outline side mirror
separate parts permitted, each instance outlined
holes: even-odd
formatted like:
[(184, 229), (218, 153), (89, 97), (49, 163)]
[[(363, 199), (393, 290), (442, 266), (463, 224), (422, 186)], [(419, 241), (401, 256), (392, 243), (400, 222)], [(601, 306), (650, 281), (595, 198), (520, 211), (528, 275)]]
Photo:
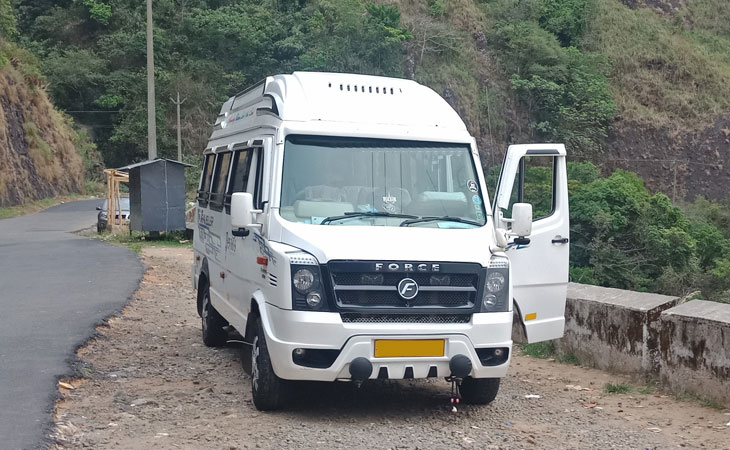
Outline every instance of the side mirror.
[(532, 212), (532, 205), (528, 203), (514, 203), (512, 210), (512, 224), (510, 234), (519, 237), (526, 237), (531, 234), (533, 213)]
[(231, 224), (233, 229), (235, 230), (247, 228), (256, 228), (261, 227), (261, 224), (255, 223), (255, 214), (261, 213), (263, 211), (254, 209), (253, 204), (253, 196), (251, 193), (239, 192), (237, 193), (233, 193), (231, 199)]

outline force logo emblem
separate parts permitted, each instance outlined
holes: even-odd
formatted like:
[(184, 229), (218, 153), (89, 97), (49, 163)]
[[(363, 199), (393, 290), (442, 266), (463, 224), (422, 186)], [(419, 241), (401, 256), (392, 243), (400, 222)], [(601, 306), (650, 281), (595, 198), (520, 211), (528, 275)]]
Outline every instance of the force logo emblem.
[(413, 279), (409, 278), (403, 278), (399, 283), (397, 287), (399, 295), (406, 300), (410, 300), (417, 296), (419, 290), (418, 285)]

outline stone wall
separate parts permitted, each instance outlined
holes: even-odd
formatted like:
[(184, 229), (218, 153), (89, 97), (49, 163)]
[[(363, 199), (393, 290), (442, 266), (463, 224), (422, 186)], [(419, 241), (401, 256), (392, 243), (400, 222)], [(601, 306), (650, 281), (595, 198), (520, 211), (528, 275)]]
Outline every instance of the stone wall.
[(700, 300), (694, 300), (662, 312), (660, 319), (660, 345), (661, 361), (660, 380), (674, 391), (691, 393), (712, 398), (730, 405), (730, 305)]
[(616, 289), (570, 283), (568, 290), (568, 297), (566, 305), (566, 325), (564, 338), (556, 342), (557, 351), (562, 354), (574, 354), (582, 362), (587, 365), (609, 371), (628, 374), (658, 374), (660, 365), (659, 358), (659, 317), (662, 312), (674, 306), (679, 302), (679, 298), (655, 294), (641, 293)]
[(555, 341), (558, 354), (573, 354), (585, 365), (646, 380), (660, 381), (675, 392), (687, 392), (730, 405), (730, 305), (698, 300), (682, 303), (681, 298), (570, 283), (568, 288), (565, 335), (562, 339)]

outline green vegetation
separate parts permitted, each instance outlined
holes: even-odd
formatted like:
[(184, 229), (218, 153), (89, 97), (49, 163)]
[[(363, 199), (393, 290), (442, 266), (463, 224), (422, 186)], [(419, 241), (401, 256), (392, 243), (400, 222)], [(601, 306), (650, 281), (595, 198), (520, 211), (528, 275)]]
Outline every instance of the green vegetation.
[[(161, 156), (175, 157), (174, 105), (166, 100), (178, 92), (187, 99), (182, 118), (185, 155), (198, 155), (210, 131), (208, 124), (224, 100), (270, 74), (295, 70), (329, 70), (400, 76), (403, 44), (412, 35), (400, 25), (401, 15), (397, 8), (360, 0), (318, 0), (310, 2), (295, 0), (239, 1), (197, 0), (182, 2), (175, 0), (156, 0), (154, 5), (158, 143)], [(143, 158), (146, 154), (145, 2), (92, 0), (70, 1), (38, 0), (16, 0), (15, 5), (23, 43), (41, 58), (44, 70), (50, 81), (50, 92), (57, 106), (74, 112), (76, 120), (94, 128), (95, 141), (108, 166), (120, 166)]]
[(541, 359), (553, 358), (555, 355), (555, 349), (553, 341), (546, 341), (542, 342), (528, 344), (524, 344), (521, 346), (521, 350), (525, 355)]
[(540, 359), (555, 359), (555, 361), (566, 364), (575, 365), (580, 365), (580, 361), (576, 355), (572, 353), (561, 355), (557, 355), (554, 341), (546, 341), (530, 344), (522, 344), (520, 348), (523, 354)]
[[(730, 108), (730, 13), (721, 0), (697, 0), (682, 5), (673, 15), (664, 15), (645, 7), (631, 9), (618, 0), (418, 0), (414, 1), (322, 0), (155, 0), (156, 71), (160, 151), (163, 156), (174, 156), (174, 107), (165, 99), (179, 91), (189, 100), (182, 113), (185, 154), (198, 154), (208, 133), (207, 125), (222, 100), (270, 74), (295, 70), (347, 71), (412, 77), (447, 95), (473, 132), (497, 147), (514, 140), (539, 139), (567, 142), (573, 154), (594, 155), (604, 147), (614, 117), (651, 124), (695, 125)], [(97, 0), (14, 0), (15, 18), (8, 0), (0, 0), (0, 36), (14, 36), (42, 59), (54, 101), (63, 109), (75, 111), (75, 120), (94, 129), (94, 138), (108, 166), (125, 164), (144, 157), (146, 139), (144, 2)], [(483, 35), (483, 44), (474, 44), (475, 33)]]
[[(721, 202), (707, 200), (699, 196), (694, 202), (675, 207), (664, 193), (650, 194), (641, 178), (630, 172), (619, 170), (607, 177), (601, 177), (598, 167), (591, 163), (568, 162), (571, 231), (570, 274), (573, 282), (682, 296), (698, 291), (703, 298), (730, 304), (730, 197)], [(533, 205), (533, 217), (548, 215), (552, 207), (552, 168), (531, 165), (528, 161), (525, 176), (524, 199)], [(494, 192), (501, 167), (490, 167), (486, 177), (489, 189)]]
[(583, 34), (586, 22), (592, 3), (587, 0), (493, 0), (485, 3), (487, 14), (492, 22), (487, 37), (499, 55), (504, 73), (511, 81), (512, 88), (518, 95), (530, 118), (530, 126), (541, 139), (564, 141), (572, 148), (587, 154), (598, 150), (606, 137), (609, 124), (616, 112), (616, 107), (608, 87), (609, 64), (607, 59), (601, 54), (584, 50), (578, 46)]
[(604, 391), (609, 394), (625, 394), (629, 393), (633, 390), (632, 386), (625, 383), (618, 382), (616, 383), (606, 383), (604, 386)]
[(579, 359), (576, 355), (572, 353), (568, 353), (568, 354), (561, 356), (560, 356), (555, 359), (559, 362), (567, 364), (576, 365), (580, 365), (581, 363)]
[(569, 166), (571, 221), (571, 277), (573, 281), (642, 291), (658, 292), (675, 295), (685, 295), (698, 289), (709, 299), (727, 302), (730, 286), (730, 234), (725, 234), (716, 227), (723, 224), (727, 213), (721, 204), (701, 199), (687, 210), (695, 211), (687, 215), (663, 194), (650, 194), (639, 176), (619, 169), (607, 178), (600, 178), (595, 167), (588, 163), (574, 164)]
[(192, 241), (185, 239), (184, 232), (180, 231), (164, 232), (155, 237), (150, 234), (134, 231), (128, 234), (116, 234), (105, 231), (99, 234), (95, 232), (89, 232), (88, 236), (97, 237), (103, 241), (118, 245), (125, 246), (137, 253), (141, 252), (142, 248), (146, 246), (187, 247), (192, 247)]
[(638, 389), (637, 390), (638, 393), (644, 395), (652, 395), (656, 393), (657, 391), (655, 387), (653, 386), (648, 385), (642, 387)]
[(629, 9), (616, 0), (595, 0), (596, 8), (588, 22), (583, 42), (585, 48), (605, 55), (613, 64), (610, 80), (613, 96), (624, 119), (640, 121), (651, 126), (672, 125), (678, 128), (700, 126), (705, 120), (711, 120), (730, 107), (730, 11), (723, 0), (696, 0), (684, 3), (675, 16), (660, 15), (648, 8)]
[(15, 37), (17, 33), (17, 27), (11, 4), (11, 0), (0, 0), (0, 39), (6, 39)]
[(700, 395), (693, 393), (687, 392), (675, 395), (678, 400), (691, 402), (698, 403), (702, 406), (718, 410), (722, 410), (726, 409), (724, 405), (713, 399)]

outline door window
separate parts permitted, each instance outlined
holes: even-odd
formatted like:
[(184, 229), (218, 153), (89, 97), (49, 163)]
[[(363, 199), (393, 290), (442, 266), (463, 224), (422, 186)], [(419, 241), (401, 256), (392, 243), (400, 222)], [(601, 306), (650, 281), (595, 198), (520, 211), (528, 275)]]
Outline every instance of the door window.
[(198, 192), (198, 200), (199, 206), (203, 207), (207, 206), (209, 197), (209, 191), (212, 179), (215, 158), (215, 154), (208, 154), (205, 158), (203, 172), (200, 185)]
[(246, 150), (242, 150), (235, 152), (234, 157), (232, 176), (230, 189), (230, 193), (239, 192), (246, 192), (248, 185), (249, 171), (250, 173), (253, 150), (248, 149)]
[(555, 158), (524, 156), (520, 162), (520, 168), (515, 180), (510, 200), (510, 205), (504, 217), (512, 217), (512, 204), (517, 203), (530, 203), (533, 208), (533, 222), (548, 217), (553, 214), (555, 207), (554, 195), (555, 191)]
[(232, 154), (231, 152), (217, 154), (217, 163), (214, 171), (213, 184), (210, 197), (211, 209), (222, 210), (224, 201)]
[(248, 190), (249, 181), (253, 157), (255, 151), (252, 149), (236, 150), (233, 154), (231, 173), (231, 178), (225, 204), (226, 208), (226, 213), (230, 214), (230, 210), (231, 194), (238, 192), (253, 192)]

